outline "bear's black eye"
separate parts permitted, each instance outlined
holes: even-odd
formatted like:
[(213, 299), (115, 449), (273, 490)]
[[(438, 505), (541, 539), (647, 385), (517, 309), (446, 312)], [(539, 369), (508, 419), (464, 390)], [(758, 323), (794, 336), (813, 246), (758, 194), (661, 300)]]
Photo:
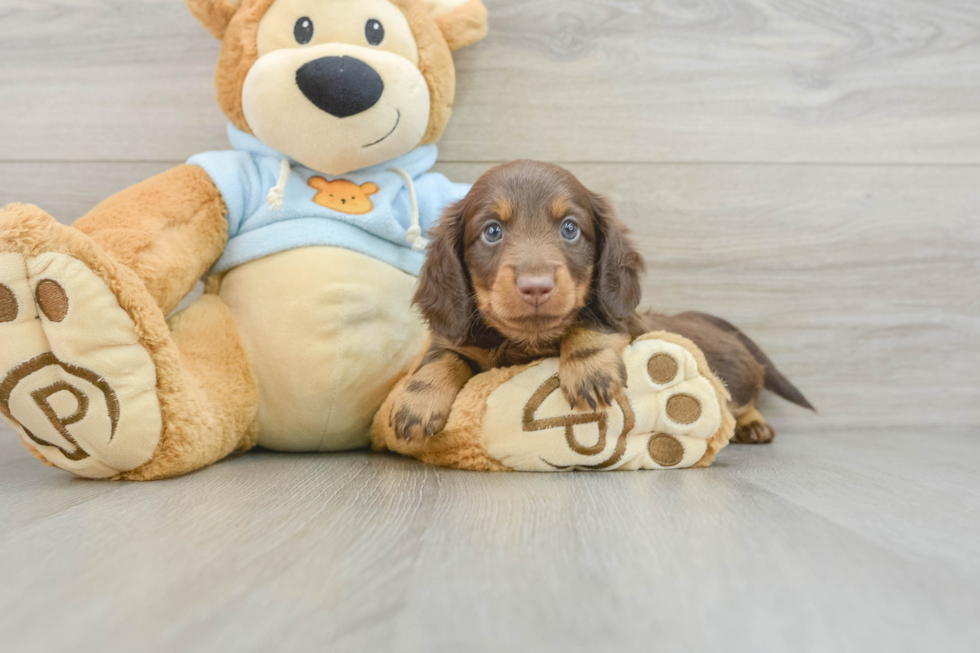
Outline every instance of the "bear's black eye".
[(384, 39), (385, 33), (383, 26), (377, 19), (369, 19), (365, 26), (365, 35), (367, 40), (370, 45), (375, 46), (380, 45)]
[(308, 17), (302, 17), (295, 22), (294, 31), (294, 36), (297, 43), (301, 45), (307, 44), (313, 39), (314, 27), (312, 20)]

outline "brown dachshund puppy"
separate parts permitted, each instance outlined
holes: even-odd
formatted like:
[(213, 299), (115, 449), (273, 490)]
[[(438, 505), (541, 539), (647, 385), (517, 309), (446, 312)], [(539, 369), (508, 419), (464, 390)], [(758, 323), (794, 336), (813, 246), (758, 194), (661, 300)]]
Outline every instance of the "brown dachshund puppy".
[(702, 349), (712, 370), (724, 381), (732, 396), (732, 409), (737, 419), (736, 441), (755, 443), (771, 442), (775, 433), (756, 408), (763, 386), (799, 405), (812, 408), (805, 398), (774, 366), (756, 344), (725, 320), (696, 312), (672, 316), (635, 312), (641, 298), (641, 278), (646, 266), (606, 200), (585, 188), (571, 173), (555, 165), (525, 160), (498, 166), (482, 176), (463, 200), (450, 207), (435, 230), (414, 300), (434, 332), (431, 345), (392, 411), (392, 424), (400, 438), (433, 436), (444, 428), (457, 393), (473, 375), (489, 368), (523, 364), (542, 357), (559, 356), (560, 388), (571, 407), (594, 410), (608, 406), (628, 380), (620, 353), (633, 338), (650, 331), (664, 330), (688, 337)]

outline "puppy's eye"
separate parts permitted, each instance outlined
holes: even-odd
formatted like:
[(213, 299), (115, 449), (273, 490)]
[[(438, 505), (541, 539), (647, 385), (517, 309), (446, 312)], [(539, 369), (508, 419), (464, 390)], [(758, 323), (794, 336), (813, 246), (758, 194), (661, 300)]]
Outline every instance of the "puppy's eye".
[(503, 229), (501, 224), (496, 222), (488, 223), (484, 229), (482, 237), (485, 243), (490, 244), (494, 244), (500, 241), (503, 237)]
[(365, 35), (369, 44), (373, 46), (379, 46), (384, 39), (386, 33), (381, 23), (375, 19), (369, 19), (365, 26)]
[(302, 17), (295, 22), (294, 31), (294, 36), (296, 41), (299, 45), (303, 45), (307, 44), (313, 39), (314, 27), (312, 20), (308, 17)]
[(580, 233), (580, 228), (574, 220), (568, 219), (562, 222), (560, 229), (561, 234), (564, 239), (571, 242), (578, 240)]

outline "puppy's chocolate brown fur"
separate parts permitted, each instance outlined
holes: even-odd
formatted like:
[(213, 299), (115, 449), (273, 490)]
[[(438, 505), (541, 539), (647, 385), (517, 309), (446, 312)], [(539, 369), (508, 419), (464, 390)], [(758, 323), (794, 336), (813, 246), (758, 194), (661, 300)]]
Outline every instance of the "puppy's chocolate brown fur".
[(722, 319), (696, 312), (672, 316), (637, 312), (645, 265), (607, 201), (584, 187), (573, 175), (558, 166), (525, 160), (499, 166), (482, 175), (465, 198), (449, 208), (434, 232), (415, 300), (433, 331), (432, 343), (406, 390), (393, 407), (392, 422), (399, 437), (433, 436), (444, 428), (455, 396), (472, 375), (488, 368), (521, 364), (543, 357), (558, 356), (561, 390), (572, 407), (596, 410), (610, 405), (628, 381), (621, 353), (631, 339), (649, 331), (664, 330), (688, 337), (703, 350), (713, 371), (726, 383), (732, 395), (732, 409), (738, 421), (736, 441), (769, 443), (775, 435), (756, 408), (759, 394), (763, 386), (800, 405), (811, 406), (748, 337)]

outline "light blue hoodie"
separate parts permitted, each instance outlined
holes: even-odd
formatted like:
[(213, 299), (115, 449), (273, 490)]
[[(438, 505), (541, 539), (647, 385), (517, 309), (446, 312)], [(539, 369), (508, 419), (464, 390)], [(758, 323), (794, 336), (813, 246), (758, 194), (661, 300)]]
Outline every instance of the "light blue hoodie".
[[(211, 270), (216, 274), (253, 260), (290, 249), (311, 246), (333, 246), (347, 248), (375, 258), (413, 275), (418, 274), (424, 261), (424, 252), (417, 246), (413, 249), (411, 197), (408, 182), (396, 168), (412, 179), (418, 203), (419, 225), (422, 235), (436, 223), (446, 207), (465, 196), (471, 185), (451, 183), (443, 174), (428, 172), (437, 160), (438, 151), (435, 145), (422, 146), (395, 159), (337, 177), (321, 174), (291, 160), (287, 179), (283, 167), (284, 157), (251, 135), (229, 124), (228, 133), (233, 150), (208, 152), (192, 156), (188, 162), (204, 169), (218, 188), (227, 207), (228, 241), (224, 253)], [(326, 199), (309, 181), (318, 177), (312, 184), (321, 185), (345, 179), (359, 186), (372, 183), (379, 188), (367, 198), (359, 197), (360, 214), (345, 212), (343, 204), (333, 209), (314, 201), (314, 197)], [(270, 197), (270, 190), (278, 187), (281, 191), (279, 203)]]

